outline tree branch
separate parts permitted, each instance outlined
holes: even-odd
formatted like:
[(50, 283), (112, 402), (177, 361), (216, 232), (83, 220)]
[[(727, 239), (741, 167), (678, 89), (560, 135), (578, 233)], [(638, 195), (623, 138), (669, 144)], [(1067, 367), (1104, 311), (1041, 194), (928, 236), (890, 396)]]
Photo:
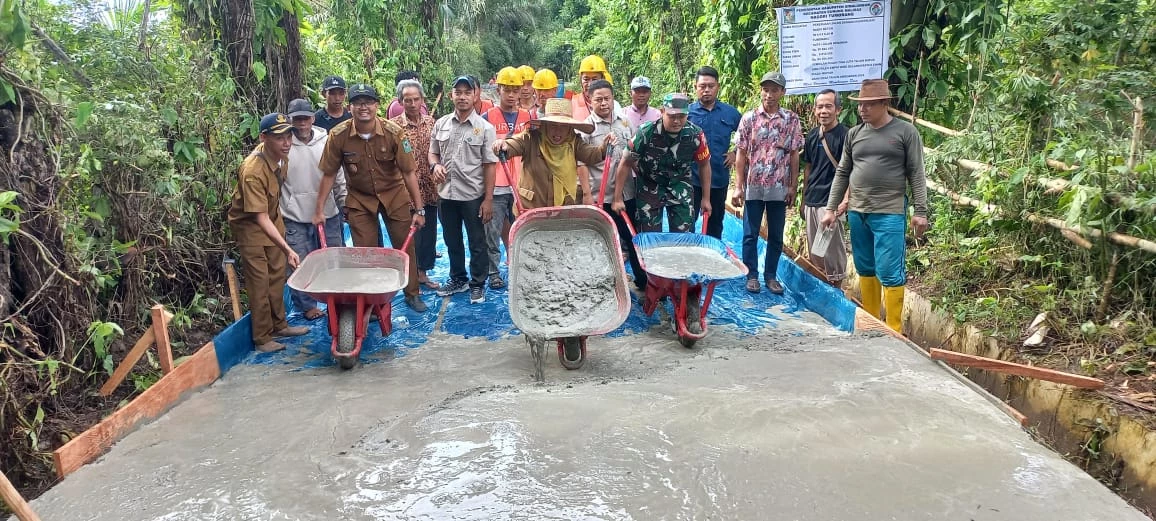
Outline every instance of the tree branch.
[(67, 54), (64, 50), (37, 25), (33, 24), (31, 26), (34, 33), (41, 41), (41, 42), (56, 58), (60, 62), (69, 70), (78, 83), (87, 88), (92, 88), (92, 81), (85, 75)]

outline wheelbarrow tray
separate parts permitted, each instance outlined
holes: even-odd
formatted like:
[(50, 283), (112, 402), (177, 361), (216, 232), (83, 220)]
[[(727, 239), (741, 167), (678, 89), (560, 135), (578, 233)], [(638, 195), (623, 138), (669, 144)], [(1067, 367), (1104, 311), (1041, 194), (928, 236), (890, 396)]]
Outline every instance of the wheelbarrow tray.
[[(684, 280), (693, 284), (700, 284), (743, 277), (748, 274), (748, 269), (735, 254), (732, 249), (719, 239), (707, 235), (688, 233), (645, 232), (635, 235), (632, 241), (642, 267), (647, 274), (648, 279), (655, 278), (666, 281)], [(707, 254), (717, 255), (737, 269), (737, 273), (727, 274), (706, 271), (702, 272), (689, 271), (683, 277), (669, 277), (656, 274), (648, 268), (646, 251), (663, 247), (684, 247), (693, 248)]]
[[(378, 305), (390, 302), (397, 292), (408, 285), (409, 265), (409, 256), (402, 250), (380, 247), (328, 247), (310, 252), (301, 262), (299, 266), (287, 280), (287, 285), (292, 289), (306, 294), (322, 302), (328, 302), (330, 296), (334, 296), (337, 303), (354, 302), (359, 296), (364, 298), (365, 305)], [(355, 285), (351, 284), (348, 290), (334, 291), (318, 291), (310, 287), (326, 271), (337, 269), (359, 269), (357, 268), (374, 269), (388, 268), (399, 271), (396, 287), (388, 287), (386, 291), (370, 293), (360, 292)]]
[[(617, 329), (629, 315), (631, 303), (627, 287), (621, 248), (616, 227), (610, 216), (595, 206), (582, 205), (576, 206), (537, 208), (522, 213), (512, 225), (511, 234), (509, 277), (509, 309), (512, 321), (524, 334), (546, 338), (575, 337), (603, 334)], [(593, 231), (599, 240), (593, 249), (599, 262), (605, 262), (613, 279), (613, 306), (599, 306), (592, 317), (578, 312), (568, 318), (567, 323), (546, 325), (533, 318), (535, 302), (527, 297), (526, 284), (533, 279), (561, 292), (571, 290), (563, 275), (574, 270), (574, 263), (588, 263), (590, 259), (579, 258), (574, 251), (559, 251), (551, 272), (561, 276), (548, 278), (544, 281), (525, 270), (528, 257), (527, 248), (533, 248), (537, 235), (580, 230)]]

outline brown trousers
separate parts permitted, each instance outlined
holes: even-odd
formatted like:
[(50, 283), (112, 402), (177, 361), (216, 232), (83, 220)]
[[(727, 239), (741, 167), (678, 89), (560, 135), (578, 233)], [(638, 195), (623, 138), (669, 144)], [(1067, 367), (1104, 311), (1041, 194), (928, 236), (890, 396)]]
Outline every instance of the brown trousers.
[(260, 345), (272, 341), (274, 332), (288, 327), (284, 302), (284, 291), (286, 279), (287, 258), (284, 252), (276, 246), (239, 246), (245, 280), (245, 286), (248, 296), (252, 327), (252, 338), (255, 345)]
[[(410, 199), (403, 186), (389, 194), (378, 194), (376, 198), (371, 199), (363, 195), (357, 197), (360, 204), (369, 199), (377, 203), (372, 212), (360, 207), (346, 206), (347, 218), (354, 247), (383, 247), (381, 230), (378, 220), (379, 214), (385, 223), (393, 248), (400, 248), (405, 241), (412, 223), (412, 216), (410, 212)], [(419, 295), (417, 260), (413, 241), (405, 251), (409, 258), (409, 267), (408, 282), (403, 293), (408, 297)], [(432, 222), (427, 222), (426, 226), (437, 226)]]
[[(811, 254), (808, 259), (816, 266), (822, 269), (830, 281), (835, 282), (845, 280), (847, 270), (847, 251), (844, 239), (845, 233), (842, 219), (836, 219), (833, 229), (835, 233), (826, 256), (820, 257)], [(825, 208), (805, 206), (804, 213), (807, 247), (807, 252), (821, 231), (821, 221)]]

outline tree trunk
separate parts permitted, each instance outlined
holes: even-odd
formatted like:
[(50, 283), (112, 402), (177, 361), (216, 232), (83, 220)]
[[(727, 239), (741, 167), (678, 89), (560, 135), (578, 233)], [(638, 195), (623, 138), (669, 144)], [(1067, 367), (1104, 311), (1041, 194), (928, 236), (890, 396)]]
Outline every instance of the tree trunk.
[(253, 52), (253, 41), (255, 21), (252, 0), (228, 0), (223, 2), (223, 9), (219, 18), (221, 42), (224, 48), (231, 75), (240, 88), (240, 94), (249, 99), (255, 99), (256, 87), (256, 78), (252, 75)]
[(280, 26), (285, 32), (285, 45), (273, 44), (266, 46), (266, 61), (270, 66), (270, 77), (275, 96), (272, 107), (267, 107), (271, 110), (285, 111), (291, 100), (303, 97), (303, 89), (304, 81), (303, 66), (304, 58), (301, 47), (300, 26), (297, 16), (293, 12), (285, 11), (280, 20)]
[(139, 37), (138, 49), (144, 54), (146, 60), (149, 60), (149, 52), (147, 44), (147, 37), (150, 14), (150, 10), (151, 4), (150, 0), (144, 0), (143, 13)]

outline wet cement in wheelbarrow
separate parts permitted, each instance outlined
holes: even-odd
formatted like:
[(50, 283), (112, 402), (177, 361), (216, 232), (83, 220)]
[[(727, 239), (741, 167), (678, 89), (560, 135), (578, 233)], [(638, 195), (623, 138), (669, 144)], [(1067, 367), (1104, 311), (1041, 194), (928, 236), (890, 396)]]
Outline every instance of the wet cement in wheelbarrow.
[(32, 504), (44, 519), (131, 521), (234, 520), (660, 520), (1090, 520), (1137, 521), (1146, 519), (1099, 483), (1040, 444), (965, 384), (894, 338), (842, 334), (806, 311), (744, 339), (718, 327), (693, 350), (681, 348), (665, 326), (627, 337), (592, 339), (589, 363), (580, 371), (563, 371), (551, 353), (545, 386), (530, 381), (532, 361), (519, 337), (493, 342), (435, 333), (424, 347), (402, 357), (344, 372), (329, 368), (294, 371), (268, 366), (239, 366), (220, 381), (119, 442), (109, 454), (67, 478)]
[(602, 235), (591, 229), (578, 229), (562, 231), (537, 230), (518, 240), (515, 258), (517, 265), (517, 293), (520, 298), (512, 303), (517, 314), (526, 319), (525, 329), (549, 336), (569, 336), (592, 330), (612, 319), (617, 311), (615, 266)]
[(398, 270), (391, 268), (333, 268), (320, 272), (317, 276), (308, 286), (308, 291), (315, 293), (358, 293), (370, 295), (389, 293), (401, 288), (401, 274)]
[(662, 246), (647, 248), (642, 251), (642, 257), (648, 273), (671, 279), (687, 279), (696, 274), (715, 280), (726, 279), (738, 276), (743, 272), (729, 260), (713, 249), (694, 246)]

